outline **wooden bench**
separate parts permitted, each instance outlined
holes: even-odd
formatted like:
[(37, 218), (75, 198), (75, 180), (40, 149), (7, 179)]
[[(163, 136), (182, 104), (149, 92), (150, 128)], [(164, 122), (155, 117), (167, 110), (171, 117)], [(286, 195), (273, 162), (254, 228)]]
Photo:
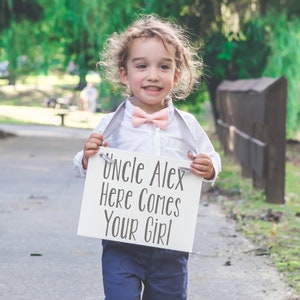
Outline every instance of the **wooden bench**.
[(65, 116), (67, 116), (69, 112), (67, 109), (58, 109), (56, 113), (56, 115), (60, 117), (61, 119), (61, 126), (64, 126)]

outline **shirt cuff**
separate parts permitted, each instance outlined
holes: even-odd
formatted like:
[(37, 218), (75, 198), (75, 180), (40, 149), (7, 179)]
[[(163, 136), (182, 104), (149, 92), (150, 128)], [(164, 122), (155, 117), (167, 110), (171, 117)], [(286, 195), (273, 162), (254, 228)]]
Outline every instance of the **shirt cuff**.
[(221, 171), (221, 166), (220, 159), (218, 158), (214, 159), (214, 157), (212, 160), (215, 172), (215, 174), (213, 178), (208, 180), (207, 179), (203, 179), (204, 182), (210, 182), (212, 187), (215, 183), (218, 178), (218, 176)]
[(73, 163), (75, 168), (75, 172), (76, 176), (81, 177), (86, 177), (87, 170), (84, 169), (82, 164), (83, 154), (83, 150), (79, 152), (74, 156)]

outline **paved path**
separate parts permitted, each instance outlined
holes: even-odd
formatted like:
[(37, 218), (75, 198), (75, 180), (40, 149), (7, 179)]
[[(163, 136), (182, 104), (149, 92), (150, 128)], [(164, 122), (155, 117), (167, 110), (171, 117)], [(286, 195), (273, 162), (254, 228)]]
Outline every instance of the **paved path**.
[[(84, 300), (103, 299), (101, 276), (101, 251), (100, 240), (76, 236), (84, 179), (74, 177), (72, 162), (73, 155), (80, 149), (90, 131), (56, 127), (0, 125), (0, 129), (17, 133), (16, 137), (0, 139), (0, 300)], [(189, 291), (189, 300), (294, 300), (300, 298), (294, 295), (284, 283), (267, 258), (254, 256), (250, 250), (255, 247), (236, 232), (233, 223), (226, 219), (217, 205), (213, 204), (205, 206), (200, 203), (194, 249), (190, 256)]]

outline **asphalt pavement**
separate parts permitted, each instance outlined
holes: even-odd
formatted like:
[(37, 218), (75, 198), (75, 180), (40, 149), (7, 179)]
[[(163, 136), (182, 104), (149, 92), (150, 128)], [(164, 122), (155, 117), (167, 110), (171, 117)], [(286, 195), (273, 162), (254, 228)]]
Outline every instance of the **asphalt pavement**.
[[(90, 135), (90, 130), (45, 126), (24, 126), (0, 124), (0, 130), (13, 133), (15, 136), (0, 139), (0, 300), (85, 300), (104, 299), (102, 286), (101, 263), (101, 240), (78, 236), (77, 230), (84, 184), (84, 179), (75, 177), (72, 161), (74, 154), (81, 149), (86, 138)], [(255, 246), (237, 232), (233, 222), (227, 219), (217, 203), (207, 203), (200, 201), (196, 231), (193, 251), (190, 255), (189, 265), (188, 300), (292, 300), (300, 299), (287, 285), (267, 257), (255, 256)]]

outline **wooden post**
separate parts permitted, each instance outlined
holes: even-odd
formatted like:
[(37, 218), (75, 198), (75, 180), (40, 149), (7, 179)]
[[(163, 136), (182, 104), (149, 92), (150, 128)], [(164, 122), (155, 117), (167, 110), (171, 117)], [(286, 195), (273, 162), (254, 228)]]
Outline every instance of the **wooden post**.
[(284, 203), (285, 187), (285, 163), (286, 141), (286, 111), (287, 89), (287, 82), (286, 78), (282, 77), (269, 88), (265, 93), (266, 99), (266, 120), (265, 124), (266, 142), (268, 145), (268, 158), (266, 184), (266, 194), (268, 202), (282, 204)]
[(242, 175), (246, 177), (252, 176), (253, 183), (254, 187), (262, 188), (266, 188), (267, 202), (280, 204), (284, 203), (285, 179), (285, 163), (286, 135), (285, 131), (287, 94), (287, 80), (283, 77), (279, 78), (266, 78), (231, 81), (225, 81), (220, 84), (217, 91), (217, 104), (218, 114), (220, 118), (217, 123), (218, 133), (223, 146), (227, 151), (226, 155), (231, 153), (240, 161), (242, 168)]

